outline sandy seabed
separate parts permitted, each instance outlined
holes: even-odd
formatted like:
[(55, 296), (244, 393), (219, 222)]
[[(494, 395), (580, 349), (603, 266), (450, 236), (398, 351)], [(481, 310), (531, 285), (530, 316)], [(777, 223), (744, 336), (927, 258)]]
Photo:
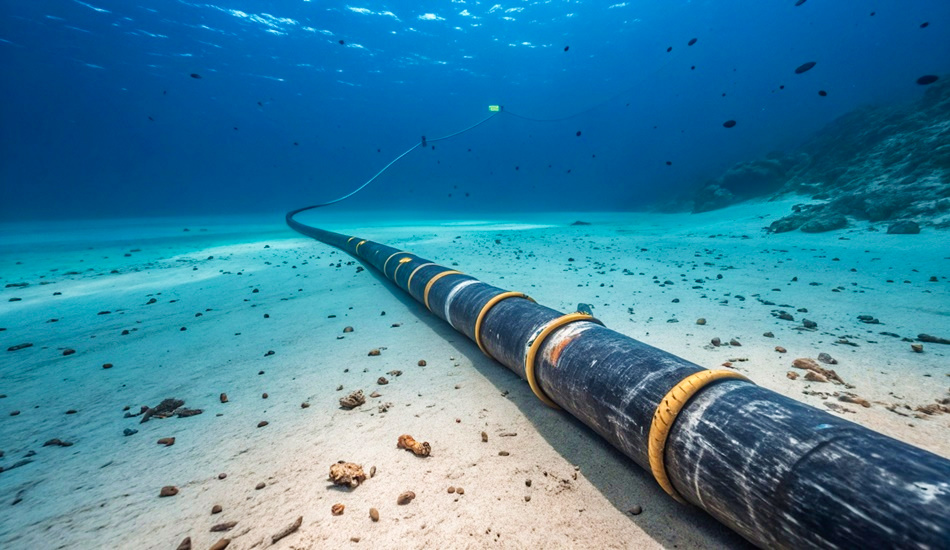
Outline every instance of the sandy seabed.
[[(749, 544), (701, 511), (674, 503), (648, 474), (574, 419), (539, 403), (525, 383), (375, 273), (339, 251), (291, 232), (275, 219), (179, 219), (3, 225), (0, 237), (0, 548), (176, 548), (186, 536), (199, 549), (229, 537), (229, 548), (735, 548)], [(763, 386), (949, 458), (950, 415), (915, 411), (949, 397), (950, 346), (926, 343), (918, 354), (905, 339), (924, 333), (950, 339), (950, 266), (947, 232), (927, 230), (918, 235), (887, 235), (859, 221), (850, 229), (821, 234), (767, 234), (761, 229), (788, 211), (795, 199), (755, 202), (703, 214), (547, 214), (467, 221), (354, 222), (370, 215), (311, 216), (312, 223), (400, 247), (503, 288), (526, 292), (540, 303), (567, 312), (586, 302), (608, 327), (712, 369), (726, 362)], [(842, 386), (787, 378), (793, 359), (827, 353), (839, 362), (832, 367), (870, 407), (839, 400)], [(333, 486), (326, 475), (339, 459), (377, 468), (375, 476), (353, 490)], [(204, 413), (185, 418), (124, 417), (173, 397)], [(432, 455), (422, 459), (395, 446), (401, 433), (431, 443)], [(339, 399), (357, 389), (381, 395), (352, 410), (340, 409)], [(271, 537), (302, 516), (300, 529), (272, 545)], [(417, 495), (409, 505), (396, 505), (404, 490)], [(158, 497), (163, 486), (177, 486), (177, 496)], [(211, 532), (212, 526), (236, 521), (229, 531)], [(795, 321), (777, 319), (774, 310), (786, 310)], [(802, 318), (817, 322), (816, 330), (804, 330)], [(857, 316), (870, 315), (881, 324), (865, 324)], [(331, 515), (333, 504), (344, 504), (343, 515)], [(379, 522), (370, 520), (369, 508), (379, 509)], [(71, 446), (43, 446), (54, 438)], [(173, 436), (172, 447), (156, 443)]]

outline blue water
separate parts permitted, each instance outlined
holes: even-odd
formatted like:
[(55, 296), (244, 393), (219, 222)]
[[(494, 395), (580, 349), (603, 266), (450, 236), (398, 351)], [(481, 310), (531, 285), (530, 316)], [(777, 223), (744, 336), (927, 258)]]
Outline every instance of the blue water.
[[(0, 218), (7, 220), (278, 212), (344, 195), (425, 136), (434, 138), (465, 128), (489, 115), (488, 104), (502, 104), (507, 112), (454, 139), (412, 152), (340, 209), (429, 209), (451, 215), (479, 211), (638, 209), (683, 194), (737, 162), (795, 146), (833, 119), (862, 105), (910, 101), (923, 95), (918, 76), (950, 73), (950, 1), (938, 0), (852, 2), (822, 0), (794, 1), (534, 2), (395, 2), (249, 1), (5, 0), (0, 4)], [(811, 60), (816, 66), (798, 75), (793, 69)], [(508, 113), (539, 119), (568, 118), (554, 122), (531, 121)]]

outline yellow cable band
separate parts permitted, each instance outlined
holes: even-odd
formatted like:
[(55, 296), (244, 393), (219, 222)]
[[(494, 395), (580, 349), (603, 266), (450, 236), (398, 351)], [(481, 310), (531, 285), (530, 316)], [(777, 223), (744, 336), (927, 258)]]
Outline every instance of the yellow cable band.
[(362, 240), (356, 245), (355, 249), (355, 253), (358, 254), (359, 254), (359, 247), (363, 244), (367, 242), (366, 240)]
[(595, 319), (587, 313), (578, 312), (567, 314), (553, 320), (543, 327), (530, 343), (530, 345), (525, 356), (524, 371), (528, 382), (533, 392), (542, 402), (551, 407), (557, 409), (561, 408), (543, 392), (537, 382), (535, 372), (535, 359), (544, 341), (551, 333), (565, 325), (573, 322), (582, 321), (595, 322), (593, 323), (602, 324), (599, 320)]
[(460, 271), (453, 270), (449, 270), (440, 273), (431, 278), (426, 286), (424, 293), (424, 303), (429, 310), (431, 311), (429, 304), (429, 294), (432, 287), (434, 283), (443, 277), (448, 275), (455, 274), (461, 274)]
[(409, 292), (411, 292), (410, 287), (411, 281), (415, 274), (422, 268), (429, 266), (436, 265), (435, 263), (430, 262), (421, 265), (415, 268), (410, 275), (407, 282), (406, 289)]
[(408, 254), (408, 253), (401, 251), (392, 254), (388, 257), (384, 263), (384, 265), (382, 271), (384, 275), (385, 277), (386, 275), (386, 268), (389, 261), (395, 256), (399, 254)]
[(499, 302), (505, 299), (515, 297), (524, 298), (533, 302), (535, 301), (524, 293), (510, 291), (499, 294), (490, 299), (483, 307), (478, 315), (475, 326), (475, 340), (478, 346), (485, 355), (491, 357), (482, 343), (481, 334), (481, 328), (485, 317), (490, 309)]
[(393, 282), (396, 282), (396, 278), (398, 273), (399, 268), (403, 265), (413, 260), (412, 259), (411, 257), (404, 257), (399, 260), (394, 272), (392, 279)]
[(664, 456), (667, 438), (670, 430), (678, 414), (693, 395), (710, 383), (722, 379), (732, 379), (749, 380), (744, 376), (734, 371), (724, 370), (704, 370), (686, 377), (670, 390), (660, 402), (654, 415), (648, 437), (648, 453), (652, 473), (659, 484), (665, 491), (677, 501), (686, 504), (685, 500), (675, 489), (669, 479), (665, 467)]
[(352, 240), (357, 238), (356, 236), (352, 236), (347, 240), (347, 244), (349, 244)]

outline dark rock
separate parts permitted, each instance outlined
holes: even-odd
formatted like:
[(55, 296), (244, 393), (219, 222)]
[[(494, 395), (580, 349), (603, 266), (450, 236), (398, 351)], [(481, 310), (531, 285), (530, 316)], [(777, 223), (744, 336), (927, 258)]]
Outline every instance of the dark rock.
[(950, 339), (948, 339), (937, 337), (927, 334), (922, 333), (917, 335), (917, 339), (922, 342), (950, 345)]
[(177, 409), (185, 405), (183, 400), (168, 398), (161, 402), (158, 406), (146, 410), (140, 423), (144, 423), (154, 416), (160, 418), (166, 418), (173, 415)]
[(817, 359), (822, 362), (826, 364), (836, 364), (839, 362), (833, 358), (827, 353), (822, 352), (818, 355)]
[(919, 224), (913, 221), (899, 221), (888, 226), (887, 234), (920, 234), (920, 228)]
[(10, 346), (7, 351), (16, 351), (27, 348), (31, 347), (34, 345), (31, 343), (22, 343), (24, 344), (13, 345), (15, 346)]
[(799, 230), (808, 233), (816, 233), (825, 232), (846, 227), (848, 224), (847, 220), (843, 215), (837, 214), (827, 214), (812, 219), (802, 225)]

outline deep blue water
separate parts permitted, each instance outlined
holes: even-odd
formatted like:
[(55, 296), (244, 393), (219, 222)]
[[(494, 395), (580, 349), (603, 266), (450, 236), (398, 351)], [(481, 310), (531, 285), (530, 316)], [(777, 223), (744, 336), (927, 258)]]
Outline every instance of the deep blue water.
[[(502, 104), (507, 112), (533, 118), (572, 118), (543, 123), (503, 114), (458, 137), (412, 153), (341, 208), (429, 209), (454, 216), (474, 211), (632, 209), (672, 198), (739, 161), (794, 147), (834, 118), (864, 104), (910, 101), (924, 93), (917, 77), (950, 73), (950, 2), (943, 0), (844, 1), (810, 0), (797, 7), (794, 0), (625, 1), (474, 2), (458, 0), (437, 2), (212, 1), (208, 3), (162, 0), (1, 0), (0, 5), (0, 220), (282, 211), (346, 194), (420, 139), (453, 133), (488, 116), (488, 104)], [(797, 75), (794, 69), (811, 60), (816, 66)]]

